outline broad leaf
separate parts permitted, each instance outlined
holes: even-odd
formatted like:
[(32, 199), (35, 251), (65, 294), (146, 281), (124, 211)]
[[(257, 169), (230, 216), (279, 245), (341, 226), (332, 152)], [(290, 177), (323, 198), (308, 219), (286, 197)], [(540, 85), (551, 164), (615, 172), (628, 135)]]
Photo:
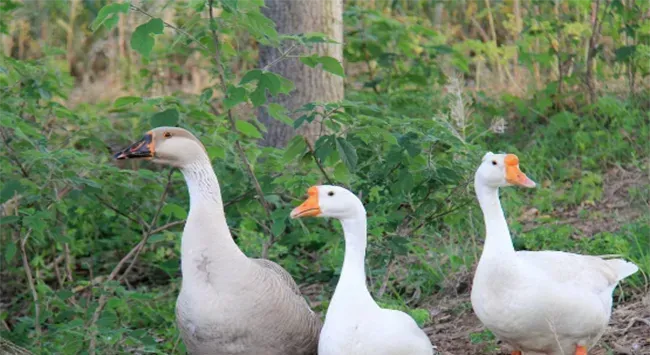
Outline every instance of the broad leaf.
[(241, 80), (239, 84), (239, 85), (243, 85), (252, 81), (257, 80), (263, 75), (263, 72), (259, 69), (254, 69), (249, 71), (248, 71)]
[(262, 135), (254, 125), (246, 121), (241, 120), (237, 120), (236, 123), (236, 127), (239, 131), (247, 136), (254, 138), (262, 138)]
[(355, 171), (358, 159), (357, 155), (356, 150), (351, 144), (341, 137), (336, 137), (336, 147), (340, 157), (343, 162), (351, 173)]
[(160, 18), (155, 18), (141, 25), (136, 28), (131, 37), (131, 47), (142, 55), (143, 57), (148, 58), (152, 50), (155, 42), (153, 35), (163, 34), (164, 24)]
[(246, 101), (246, 97), (247, 91), (241, 87), (229, 86), (227, 91), (227, 95), (223, 102), (226, 109), (230, 109), (239, 104)]
[(268, 106), (268, 111), (270, 116), (271, 116), (277, 120), (286, 124), (290, 126), (292, 126), (293, 122), (291, 118), (286, 114), (286, 108), (283, 106), (276, 103), (270, 103)]
[(115, 100), (114, 104), (113, 105), (114, 108), (120, 108), (144, 101), (143, 100), (143, 99), (139, 97), (129, 96), (124, 96), (126, 97), (121, 97)]
[(336, 59), (332, 57), (324, 56), (325, 57), (320, 57), (320, 62), (322, 65), (323, 70), (329, 72), (338, 76), (345, 77), (344, 70), (344, 69), (340, 62)]
[(179, 118), (179, 112), (175, 109), (168, 109), (161, 112), (156, 113), (150, 117), (150, 123), (153, 128), (164, 126), (174, 126), (178, 124)]
[(93, 21), (90, 26), (93, 32), (103, 25), (105, 26), (107, 30), (111, 30), (119, 21), (119, 13), (128, 14), (130, 7), (130, 2), (125, 2), (123, 3), (113, 3), (106, 5), (100, 9), (96, 17)]
[(16, 242), (12, 242), (11, 240), (6, 244), (4, 252), (5, 261), (8, 263), (12, 261), (17, 251)]

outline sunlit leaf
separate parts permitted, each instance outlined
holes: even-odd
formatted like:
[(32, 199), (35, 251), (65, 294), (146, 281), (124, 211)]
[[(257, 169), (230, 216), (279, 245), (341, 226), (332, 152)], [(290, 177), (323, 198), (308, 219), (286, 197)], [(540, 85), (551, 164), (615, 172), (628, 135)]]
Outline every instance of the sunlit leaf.
[(146, 58), (148, 58), (155, 44), (154, 35), (163, 34), (164, 24), (160, 18), (155, 18), (142, 25), (138, 26), (132, 34), (130, 43), (132, 48)]
[(236, 123), (236, 129), (245, 135), (254, 138), (262, 138), (262, 136), (258, 129), (252, 124), (246, 121), (241, 120), (237, 120)]
[(130, 7), (130, 3), (129, 1), (121, 3), (111, 3), (101, 8), (98, 13), (96, 17), (91, 24), (90, 27), (93, 32), (103, 25), (105, 26), (107, 30), (111, 30), (118, 22), (120, 13), (128, 14)]

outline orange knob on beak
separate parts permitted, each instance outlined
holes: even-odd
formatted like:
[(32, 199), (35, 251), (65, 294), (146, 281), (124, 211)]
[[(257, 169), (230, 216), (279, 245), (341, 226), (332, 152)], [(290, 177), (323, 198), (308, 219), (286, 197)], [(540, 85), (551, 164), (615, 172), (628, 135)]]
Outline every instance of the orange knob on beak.
[(292, 210), (290, 216), (291, 218), (310, 217), (317, 216), (321, 214), (322, 212), (320, 208), (318, 194), (319, 194), (317, 186), (313, 186), (308, 189), (308, 199), (299, 206)]
[(519, 165), (519, 160), (517, 156), (513, 154), (507, 154), (504, 160), (506, 167), (506, 181), (511, 184), (520, 186), (525, 187), (532, 188), (536, 186), (536, 183), (529, 178), (520, 170)]

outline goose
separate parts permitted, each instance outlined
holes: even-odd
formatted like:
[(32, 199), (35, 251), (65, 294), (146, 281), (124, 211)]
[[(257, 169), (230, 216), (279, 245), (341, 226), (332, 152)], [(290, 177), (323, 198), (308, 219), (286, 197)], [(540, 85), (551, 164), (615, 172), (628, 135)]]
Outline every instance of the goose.
[(638, 267), (632, 263), (619, 259), (609, 259), (558, 251), (515, 251), (500, 202), (498, 192), (499, 188), (514, 185), (531, 188), (537, 185), (520, 170), (518, 156), (511, 154), (495, 154), (487, 152), (475, 174), (475, 191), (484, 217), (486, 236), (484, 247), (474, 276), (471, 297), (472, 307), (479, 320), (499, 338), (514, 348), (513, 355), (530, 354), (558, 355), (563, 354), (586, 355), (588, 349), (598, 341), (606, 328), (611, 314), (613, 290), (620, 281), (637, 271)]
[(366, 219), (366, 211), (361, 201), (350, 191), (341, 187), (327, 185), (313, 186), (308, 189), (308, 199), (292, 211), (290, 217), (295, 218), (316, 216), (323, 217), (331, 217), (341, 221), (345, 239), (345, 254), (340, 277), (328, 309), (320, 336), (318, 350), (319, 355), (433, 355), (433, 347), (429, 339), (412, 318), (404, 312), (380, 308), (371, 296), (366, 285), (366, 276), (364, 266), (367, 240)]
[(319, 316), (310, 309), (290, 274), (277, 264), (269, 260), (248, 258), (235, 243), (227, 226), (219, 184), (204, 146), (194, 135), (185, 129), (173, 127), (158, 127), (146, 133), (142, 139), (114, 155), (115, 159), (148, 159), (155, 163), (169, 165), (180, 169), (185, 179), (189, 191), (190, 207), (181, 242), (181, 260), (182, 282), (176, 305), (176, 322), (189, 354), (232, 355), (309, 355), (316, 354), (318, 337), (322, 324)]

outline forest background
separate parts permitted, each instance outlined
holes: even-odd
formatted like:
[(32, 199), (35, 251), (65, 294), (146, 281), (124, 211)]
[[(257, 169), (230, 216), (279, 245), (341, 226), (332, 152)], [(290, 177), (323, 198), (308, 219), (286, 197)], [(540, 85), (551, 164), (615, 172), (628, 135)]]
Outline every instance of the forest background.
[(553, 249), (597, 255), (622, 255), (642, 269), (616, 289), (612, 324), (593, 354), (650, 354), (650, 229), (649, 222), (650, 2), (629, 0), (461, 0), (455, 1), (405, 0), (285, 1), (237, 0), (142, 1), (118, 2), (88, 0), (0, 0), (0, 352), (13, 354), (134, 353), (181, 354), (185, 351), (174, 322), (174, 303), (180, 287), (179, 245), (189, 200), (181, 173), (145, 162), (115, 162), (110, 155), (157, 125), (178, 125), (194, 132), (204, 142), (221, 183), (229, 226), (239, 246), (250, 256), (269, 257), (292, 273), (315, 310), (324, 314), (339, 275), (344, 251), (341, 229), (333, 220), (289, 221), (287, 213), (303, 199), (307, 187), (319, 183), (340, 184), (361, 195), (369, 217), (368, 285), (382, 306), (405, 310), (414, 316), (443, 354), (499, 354), (508, 351), (474, 317), (468, 295), (484, 236), (482, 216), (473, 194), (472, 175), (485, 151), (518, 154), (522, 168), (539, 185), (535, 190), (503, 189), (502, 198), (517, 250)]

